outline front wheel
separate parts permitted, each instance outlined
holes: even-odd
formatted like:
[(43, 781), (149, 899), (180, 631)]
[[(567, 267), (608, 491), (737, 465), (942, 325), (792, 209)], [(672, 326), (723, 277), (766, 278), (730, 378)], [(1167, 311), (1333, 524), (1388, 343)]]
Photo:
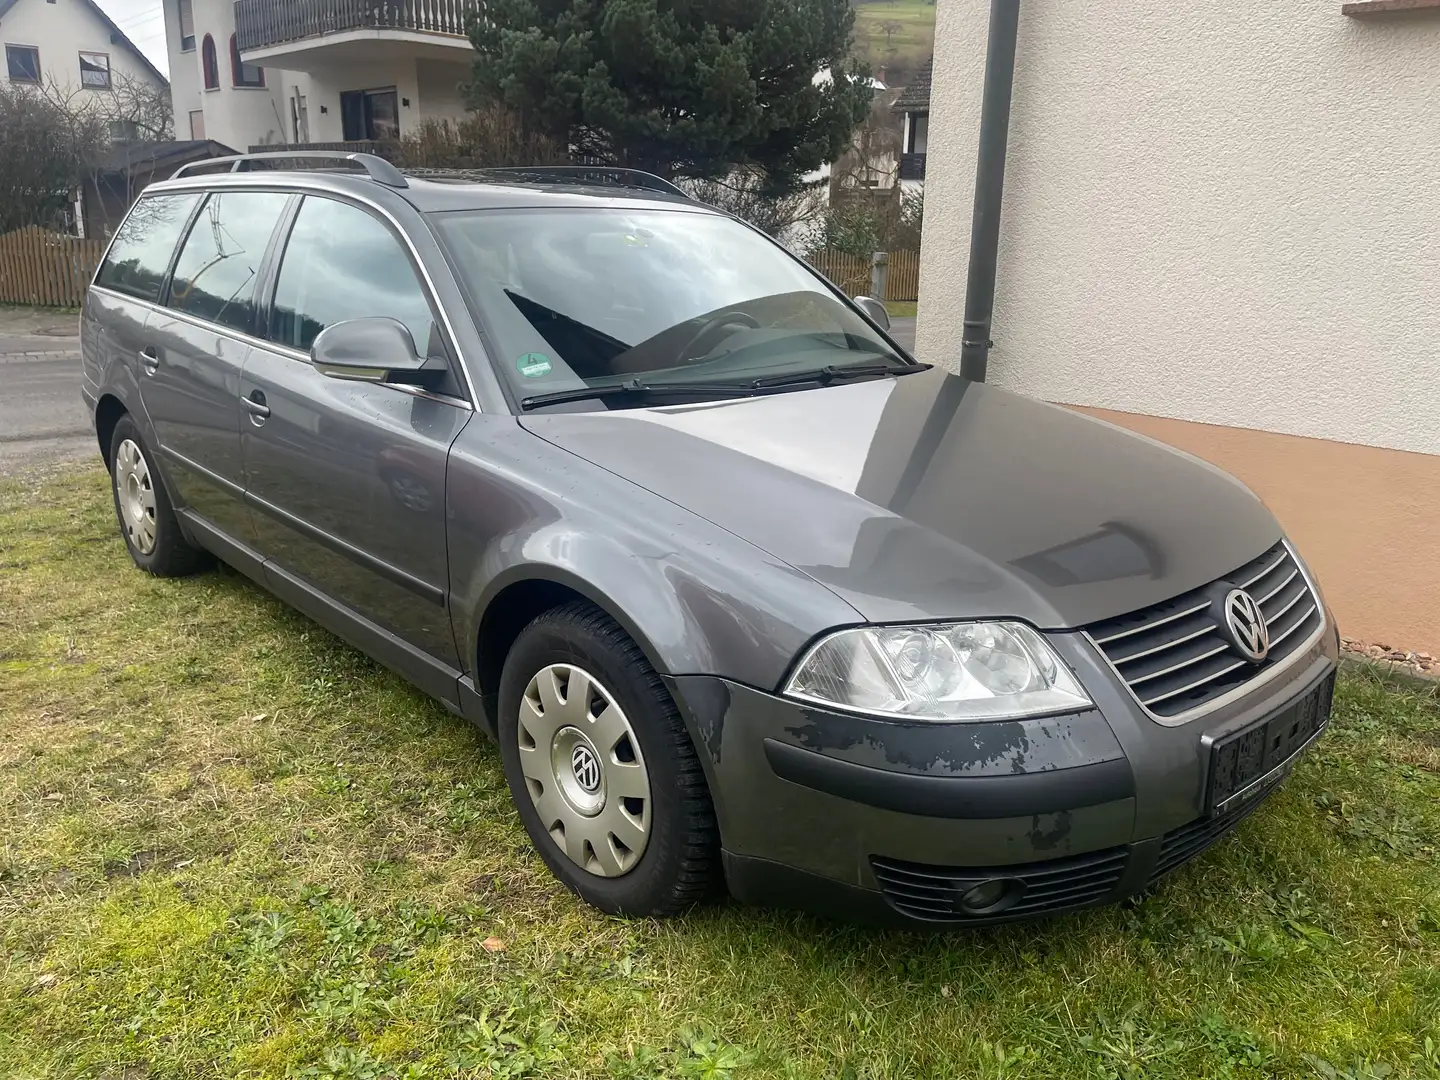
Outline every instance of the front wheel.
[(573, 603), (541, 615), (522, 632), (507, 657), (500, 686), (499, 736), (505, 772), (519, 815), (539, 853), (558, 878), (590, 904), (611, 913), (635, 916), (661, 916), (675, 913), (710, 894), (719, 880), (717, 827), (703, 773), (687, 731), (664, 685), (637, 646), (611, 618), (589, 604)]

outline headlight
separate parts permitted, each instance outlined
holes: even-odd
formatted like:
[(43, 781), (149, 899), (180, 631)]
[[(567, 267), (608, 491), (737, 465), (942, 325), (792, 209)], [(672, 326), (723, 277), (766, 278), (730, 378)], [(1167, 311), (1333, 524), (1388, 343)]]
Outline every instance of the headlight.
[(1043, 638), (1028, 626), (1010, 622), (971, 622), (958, 624), (872, 627), (840, 631), (823, 639), (809, 651), (784, 689), (787, 695), (847, 710), (895, 718), (940, 721), (976, 721), (1020, 717), (1091, 706), (1089, 696)]

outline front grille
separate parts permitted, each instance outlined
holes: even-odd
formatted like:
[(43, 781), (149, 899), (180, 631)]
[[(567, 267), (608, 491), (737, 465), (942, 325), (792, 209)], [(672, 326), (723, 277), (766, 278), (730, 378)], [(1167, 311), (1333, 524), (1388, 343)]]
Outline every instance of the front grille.
[(1195, 857), (1224, 837), (1253, 812), (1279, 787), (1284, 778), (1279, 777), (1231, 813), (1213, 818), (1201, 818), (1173, 830), (1164, 836), (1158, 861), (1147, 883), (1152, 884)]
[[(872, 856), (871, 862), (878, 884), (890, 904), (905, 914), (924, 920), (981, 922), (1007, 920), (1030, 915), (1062, 911), (1101, 902), (1116, 890), (1130, 855), (1126, 847), (1116, 847), (1079, 856), (1036, 863), (986, 868), (933, 866)], [(1016, 879), (1024, 885), (1018, 902), (995, 916), (970, 916), (961, 909), (959, 901), (966, 891), (981, 883), (996, 878)]]
[[(1090, 625), (1085, 629), (1141, 703), (1154, 715), (1170, 718), (1197, 708), (1248, 681), (1290, 656), (1320, 626), (1324, 614), (1289, 548), (1283, 542), (1220, 581), (1145, 609)], [(1233, 651), (1221, 630), (1214, 598), (1224, 594), (1216, 587), (1224, 582), (1246, 590), (1258, 601), (1270, 634), (1270, 651), (1264, 663), (1254, 665)]]

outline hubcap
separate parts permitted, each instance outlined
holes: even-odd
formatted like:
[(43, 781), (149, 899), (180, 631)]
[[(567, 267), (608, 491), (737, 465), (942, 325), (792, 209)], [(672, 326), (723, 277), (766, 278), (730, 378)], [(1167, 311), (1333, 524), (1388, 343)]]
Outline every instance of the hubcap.
[(117, 449), (114, 472), (114, 483), (124, 531), (133, 548), (144, 556), (154, 552), (156, 542), (156, 499), (149, 465), (136, 441), (125, 439)]
[(648, 773), (632, 728), (616, 700), (592, 675), (571, 664), (553, 664), (542, 669), (531, 680), (522, 699), (517, 732), (521, 769), (533, 804), (551, 838), (572, 862), (598, 877), (618, 877), (636, 866), (648, 843), (651, 825), (651, 799)]

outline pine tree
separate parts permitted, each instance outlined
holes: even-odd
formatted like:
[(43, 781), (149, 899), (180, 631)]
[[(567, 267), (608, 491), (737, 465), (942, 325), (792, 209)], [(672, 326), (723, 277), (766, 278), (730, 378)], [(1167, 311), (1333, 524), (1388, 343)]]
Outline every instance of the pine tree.
[[(472, 24), (471, 39), (478, 52), (470, 91), (476, 103), (502, 102), (518, 112), (525, 124), (571, 147), (584, 159), (643, 169), (671, 178), (716, 179), (740, 165), (761, 171), (770, 192), (793, 191), (804, 174), (838, 158), (871, 106), (872, 91), (848, 57), (854, 14), (847, 0), (487, 0), (483, 18)], [(834, 77), (816, 82), (816, 74), (828, 70)]]

